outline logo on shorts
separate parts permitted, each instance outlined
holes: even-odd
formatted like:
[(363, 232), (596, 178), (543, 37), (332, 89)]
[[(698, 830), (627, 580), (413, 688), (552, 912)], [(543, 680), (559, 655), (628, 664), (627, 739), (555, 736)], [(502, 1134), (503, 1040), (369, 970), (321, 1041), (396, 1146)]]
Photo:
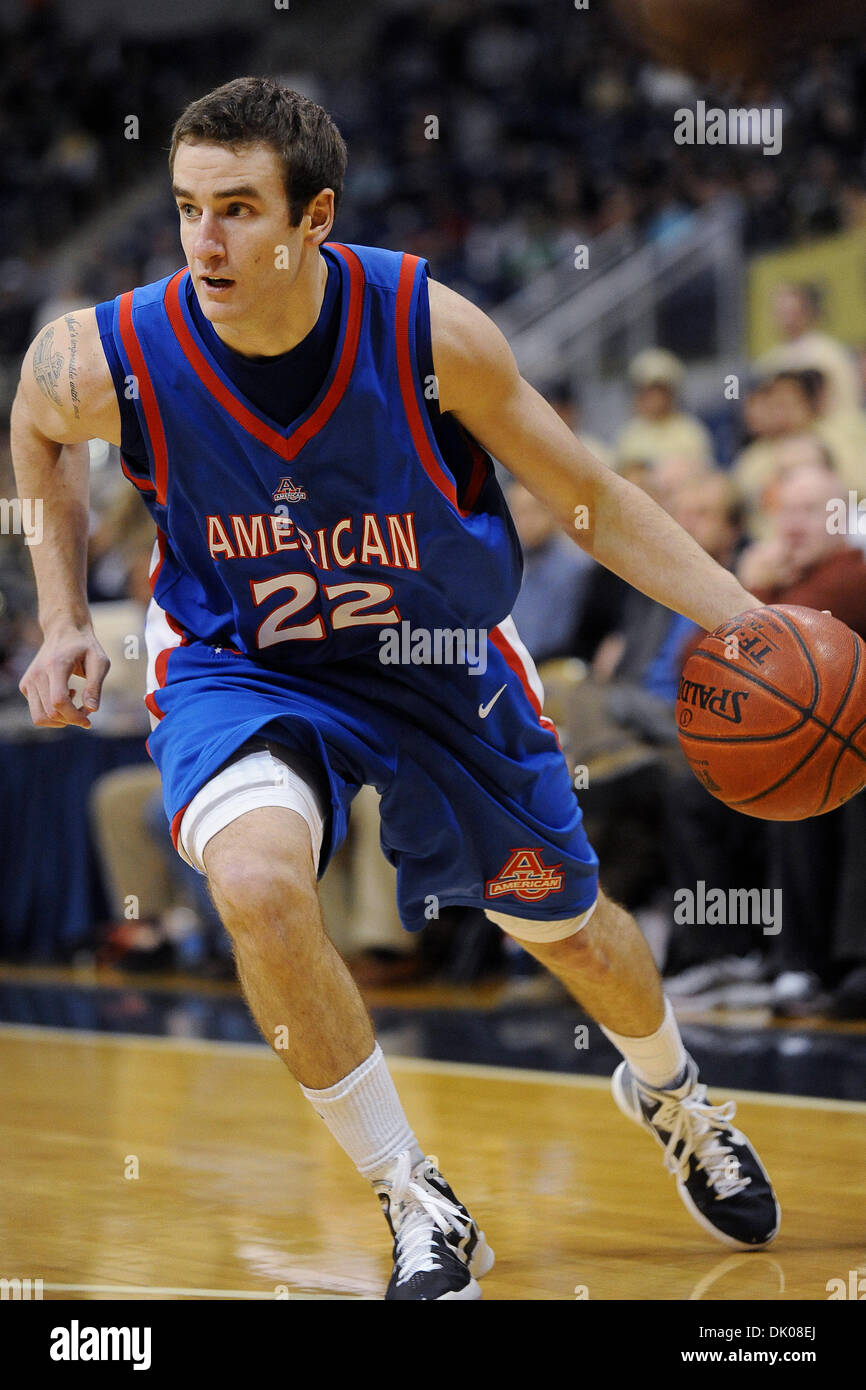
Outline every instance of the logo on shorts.
[(563, 890), (564, 876), (561, 872), (561, 863), (548, 868), (542, 861), (540, 849), (530, 848), (513, 849), (506, 862), (495, 878), (485, 882), (485, 896), (491, 898), (512, 894), (523, 901), (532, 902), (541, 901), (552, 893)]
[(289, 501), (294, 502), (307, 499), (307, 492), (302, 488), (295, 485), (290, 477), (283, 477), (278, 487), (273, 494), (273, 499), (275, 502), (282, 501)]

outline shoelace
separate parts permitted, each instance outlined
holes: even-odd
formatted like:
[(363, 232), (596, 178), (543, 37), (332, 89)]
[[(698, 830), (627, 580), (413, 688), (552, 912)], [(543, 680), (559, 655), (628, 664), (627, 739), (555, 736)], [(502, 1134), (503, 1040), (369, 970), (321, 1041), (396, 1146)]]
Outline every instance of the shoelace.
[[(729, 1127), (736, 1110), (736, 1102), (729, 1101), (719, 1106), (711, 1106), (706, 1099), (706, 1087), (700, 1084), (684, 1100), (664, 1095), (651, 1121), (654, 1125), (671, 1133), (665, 1149), (665, 1165), (668, 1171), (686, 1180), (689, 1161), (694, 1154), (697, 1170), (704, 1171), (721, 1200), (738, 1194), (751, 1182), (751, 1178), (743, 1176), (732, 1149), (723, 1142), (721, 1131)], [(677, 1155), (677, 1147), (681, 1142), (683, 1150)]]
[(462, 1237), (469, 1229), (458, 1207), (448, 1199), (412, 1178), (409, 1153), (405, 1152), (399, 1155), (390, 1195), (390, 1204), (394, 1219), (398, 1263), (402, 1268), (397, 1283), (404, 1283), (420, 1272), (442, 1268), (437, 1259), (433, 1238), (436, 1228), (445, 1236), (453, 1229)]

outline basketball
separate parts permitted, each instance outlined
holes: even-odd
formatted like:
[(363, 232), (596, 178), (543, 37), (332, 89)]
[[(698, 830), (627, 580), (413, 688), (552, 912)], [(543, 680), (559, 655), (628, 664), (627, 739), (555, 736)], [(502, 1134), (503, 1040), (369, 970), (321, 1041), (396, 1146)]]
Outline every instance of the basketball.
[(772, 0), (684, 0), (613, 0), (613, 8), (628, 39), (665, 64), (702, 77), (733, 80), (765, 77), (787, 58), (800, 56), (813, 45), (862, 33), (865, 21), (860, 0), (840, 0), (831, 8), (815, 6), (810, 0), (790, 0), (783, 8)]
[(696, 776), (713, 795), (741, 813), (769, 820), (792, 821), (823, 814), (842, 805), (866, 786), (866, 644), (842, 622), (816, 610), (790, 605), (777, 605), (740, 614), (704, 638), (686, 662), (679, 685), (676, 714), (680, 744)]

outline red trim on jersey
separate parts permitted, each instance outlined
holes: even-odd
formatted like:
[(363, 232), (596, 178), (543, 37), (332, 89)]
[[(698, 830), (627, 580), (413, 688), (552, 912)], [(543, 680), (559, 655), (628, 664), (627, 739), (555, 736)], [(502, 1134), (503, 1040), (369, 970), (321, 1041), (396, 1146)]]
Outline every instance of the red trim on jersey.
[(430, 443), (424, 424), (418, 398), (413, 370), (409, 326), (412, 295), (419, 257), (407, 253), (403, 255), (396, 299), (396, 314), (395, 318), (398, 373), (404, 408), (415, 448), (424, 469), (434, 484), (461, 516), (469, 514), (459, 507), (454, 481), (445, 473)]
[(149, 576), (149, 582), (152, 594), (154, 594), (156, 585), (165, 557), (165, 534), (161, 528), (157, 527), (156, 540), (157, 538), (157, 550), (158, 556), (157, 563), (153, 571)]
[(539, 718), (539, 722), (550, 729), (554, 736), (561, 753), (565, 754), (561, 744), (555, 723), (547, 716), (541, 715)]
[(121, 467), (122, 471), (126, 477), (139, 491), (146, 492), (154, 492), (154, 484), (149, 480), (144, 480), (132, 473), (128, 467), (122, 454), (121, 453), (120, 458)]
[(485, 462), (485, 452), (465, 428), (461, 427), (472, 456), (473, 466), (471, 477), (464, 498), (464, 505), (467, 512), (472, 511), (487, 477), (487, 470)]
[(173, 631), (181, 637), (181, 642), (172, 646), (163, 648), (156, 657), (154, 669), (158, 687), (162, 688), (166, 683), (167, 664), (171, 654), (179, 647), (187, 644), (187, 639), (183, 631), (171, 616), (163, 610), (166, 620)]
[(517, 676), (532, 707), (537, 716), (541, 719), (542, 715), (542, 708), (538, 697), (529, 682), (524, 665), (518, 653), (506, 638), (499, 626), (489, 632), (489, 639), (504, 658), (509, 667)]
[(286, 461), (292, 461), (307, 443), (322, 429), (336, 409), (345, 393), (355, 364), (361, 329), (364, 281), (363, 269), (357, 256), (346, 247), (328, 246), (338, 251), (347, 266), (350, 278), (349, 302), (345, 332), (336, 371), (326, 394), (312, 415), (287, 436), (261, 420), (224, 383), (201, 350), (189, 329), (181, 305), (181, 280), (189, 272), (180, 270), (169, 282), (165, 294), (165, 307), (172, 328), (183, 352), (199, 379), (214, 398), (243, 429)]
[(560, 751), (563, 752), (557, 729), (553, 721), (542, 713), (542, 707), (537, 695), (530, 685), (525, 667), (519, 653), (508, 640), (499, 626), (489, 632), (489, 639), (505, 659), (509, 667), (517, 676), (532, 707), (541, 725), (547, 728), (553, 733)]
[(489, 639), (505, 659), (510, 668), (517, 676), (541, 725), (547, 728), (553, 733), (560, 751), (563, 752), (557, 729), (553, 721), (542, 713), (542, 707), (537, 695), (529, 682), (525, 666), (519, 652), (513, 646), (498, 626), (489, 633)]
[(166, 537), (161, 528), (157, 527), (158, 561), (149, 579), (151, 591), (169, 627), (181, 639), (179, 643), (162, 649), (155, 658), (154, 669), (157, 682), (157, 689), (145, 695), (144, 702), (147, 709), (158, 721), (165, 717), (155, 701), (156, 692), (165, 686), (168, 661), (171, 655), (180, 646), (188, 645), (190, 640), (188, 635), (181, 625), (159, 604), (155, 597), (155, 588), (165, 557), (165, 549)]
[(329, 249), (336, 252), (343, 260), (349, 272), (350, 280), (350, 292), (346, 326), (342, 349), (337, 369), (328, 392), (312, 416), (297, 429), (291, 437), (292, 452), (286, 456), (292, 459), (308, 441), (322, 428), (333, 413), (346, 391), (354, 366), (360, 340), (365, 280), (362, 264), (357, 255), (346, 246), (336, 243), (327, 243)]
[(144, 701), (145, 705), (150, 714), (159, 722), (164, 716), (164, 714), (155, 703), (155, 697), (156, 691), (145, 694)]
[(164, 713), (156, 703), (155, 696), (166, 684), (168, 663), (172, 654), (180, 647), (188, 645), (190, 640), (188, 635), (180, 625), (166, 610), (162, 609), (163, 614), (171, 630), (180, 637), (180, 641), (176, 644), (162, 648), (155, 658), (154, 667), (154, 672), (157, 683), (156, 689), (145, 695), (144, 702), (147, 709), (159, 721), (164, 717)]
[(120, 336), (133, 373), (137, 380), (139, 396), (145, 416), (147, 431), (154, 459), (154, 483), (157, 504), (165, 505), (168, 464), (165, 436), (160, 412), (153, 386), (132, 320), (133, 291), (128, 291), (120, 297), (118, 324)]
[(170, 831), (172, 841), (175, 848), (177, 850), (182, 819), (191, 802), (187, 802), (176, 814), (172, 819)]

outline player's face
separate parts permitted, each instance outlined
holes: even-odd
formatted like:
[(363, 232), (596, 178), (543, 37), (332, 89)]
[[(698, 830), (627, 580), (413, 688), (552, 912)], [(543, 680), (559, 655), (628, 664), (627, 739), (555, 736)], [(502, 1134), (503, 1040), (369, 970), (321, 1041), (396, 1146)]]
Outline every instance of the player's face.
[(310, 220), (304, 217), (298, 227), (291, 227), (281, 160), (273, 149), (257, 143), (235, 151), (218, 144), (181, 142), (176, 153), (172, 183), (179, 211), (182, 244), (203, 313), (214, 324), (256, 323), (266, 318), (275, 303), (284, 302), (285, 290), (293, 284), (303, 263)]

